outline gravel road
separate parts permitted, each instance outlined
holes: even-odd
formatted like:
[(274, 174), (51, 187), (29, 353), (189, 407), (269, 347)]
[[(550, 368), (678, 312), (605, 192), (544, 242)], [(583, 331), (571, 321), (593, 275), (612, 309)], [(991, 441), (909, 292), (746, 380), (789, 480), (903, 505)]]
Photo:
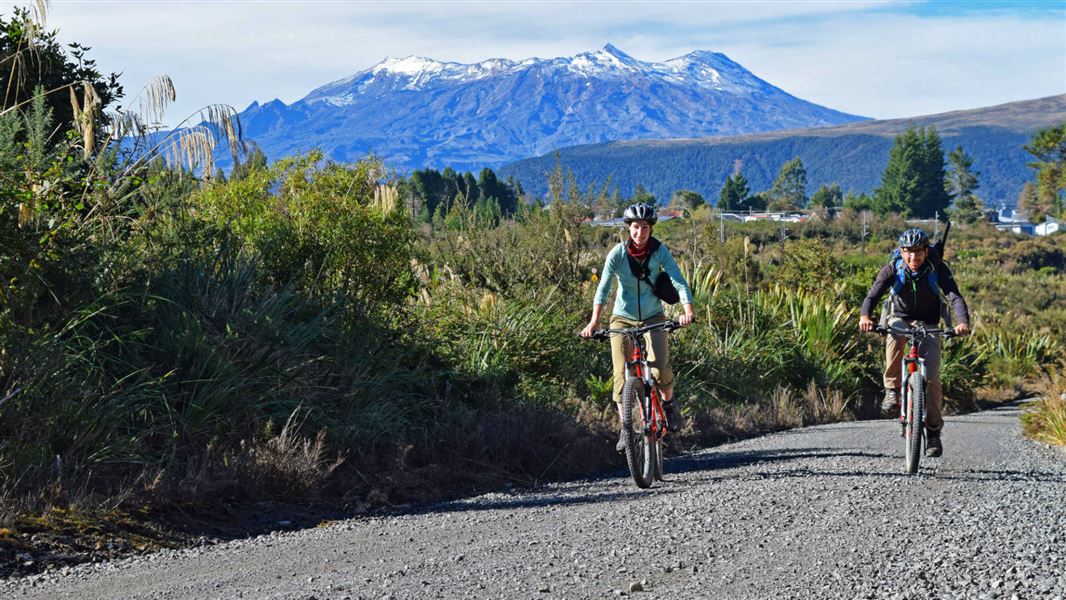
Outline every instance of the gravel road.
[(868, 421), (807, 428), (753, 439), (667, 460), (667, 482), (639, 491), (622, 471), (594, 480), (561, 483), (530, 491), (498, 493), (426, 507), (410, 514), (337, 522), (310, 530), (272, 534), (213, 546), (75, 567), (59, 573), (0, 582), (0, 597), (104, 599), (119, 598), (590, 598), (633, 596), (640, 598), (1066, 598), (1066, 453), (1020, 438), (1017, 407), (949, 418), (944, 433), (945, 457), (924, 460), (919, 476), (901, 474), (903, 446), (894, 421)]

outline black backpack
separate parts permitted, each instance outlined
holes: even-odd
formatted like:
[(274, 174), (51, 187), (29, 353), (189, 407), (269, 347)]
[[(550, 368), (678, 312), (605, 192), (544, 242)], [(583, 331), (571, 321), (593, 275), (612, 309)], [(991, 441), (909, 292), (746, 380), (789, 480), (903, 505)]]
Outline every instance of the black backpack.
[(660, 241), (653, 237), (649, 239), (650, 247), (648, 257), (642, 261), (638, 261), (627, 252), (625, 252), (632, 273), (639, 280), (643, 281), (652, 288), (654, 295), (667, 304), (673, 305), (680, 301), (680, 297), (669, 276), (665, 271), (660, 271), (654, 283), (650, 282), (650, 270), (648, 266), (651, 256), (661, 245)]
[[(939, 240), (930, 246), (927, 261), (926, 276), (933, 291), (940, 299), (942, 319), (950, 326), (952, 322), (951, 315), (944, 297), (940, 290), (938, 282), (938, 267), (943, 261), (944, 250), (951, 225), (949, 220), (943, 234)], [(894, 265), (896, 277), (889, 294), (885, 299), (882, 306), (882, 314), (881, 321), (882, 325), (887, 324), (888, 316), (891, 312), (892, 296), (897, 295), (906, 283), (905, 267), (900, 250), (897, 246), (889, 255), (889, 262)]]

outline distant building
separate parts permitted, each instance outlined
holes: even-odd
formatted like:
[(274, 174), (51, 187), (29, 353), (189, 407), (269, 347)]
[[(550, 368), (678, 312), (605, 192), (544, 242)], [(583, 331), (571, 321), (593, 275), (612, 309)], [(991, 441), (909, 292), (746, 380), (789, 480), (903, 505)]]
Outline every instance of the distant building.
[(1047, 217), (1044, 223), (1035, 226), (1034, 231), (1035, 235), (1042, 236), (1050, 235), (1059, 231), (1061, 226), (1059, 221), (1051, 217)]
[(1047, 236), (1057, 232), (1062, 228), (1060, 221), (1051, 217), (1046, 217), (1044, 222), (1039, 224), (1030, 223), (1026, 214), (1022, 211), (1010, 211), (1002, 207), (998, 212), (998, 220), (992, 222), (998, 231), (1011, 231), (1018, 234), (1027, 235)]
[(1033, 224), (1028, 221), (1027, 215), (1018, 211), (1012, 210), (1005, 207), (1001, 207), (998, 212), (997, 218), (993, 223), (996, 229), (1002, 231), (1010, 231), (1018, 234), (1027, 235), (1033, 235), (1035, 230)]

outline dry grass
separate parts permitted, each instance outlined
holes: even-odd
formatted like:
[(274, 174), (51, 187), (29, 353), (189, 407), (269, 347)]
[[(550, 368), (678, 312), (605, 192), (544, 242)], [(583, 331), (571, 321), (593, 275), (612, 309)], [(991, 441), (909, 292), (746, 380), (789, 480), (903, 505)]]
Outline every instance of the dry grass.
[(760, 402), (716, 406), (693, 415), (688, 426), (684, 432), (685, 438), (703, 444), (713, 444), (763, 433), (817, 424), (844, 421), (855, 418), (850, 404), (839, 390), (819, 387), (812, 381), (803, 393), (785, 386), (778, 386), (769, 397)]
[(323, 489), (327, 480), (344, 461), (342, 456), (328, 457), (326, 450), (326, 430), (320, 430), (313, 440), (299, 436), (293, 422), (294, 412), (277, 436), (258, 443), (243, 443), (236, 462), (240, 477), (248, 485), (255, 485), (264, 490), (267, 496), (286, 499), (305, 499)]
[(1061, 374), (1055, 374), (1043, 387), (1043, 398), (1028, 405), (1022, 416), (1023, 430), (1026, 435), (1036, 440), (1051, 444), (1066, 446), (1066, 377)]
[(807, 424), (845, 421), (853, 418), (849, 403), (840, 389), (819, 388), (813, 380), (808, 385), (804, 398), (806, 402), (808, 420)]

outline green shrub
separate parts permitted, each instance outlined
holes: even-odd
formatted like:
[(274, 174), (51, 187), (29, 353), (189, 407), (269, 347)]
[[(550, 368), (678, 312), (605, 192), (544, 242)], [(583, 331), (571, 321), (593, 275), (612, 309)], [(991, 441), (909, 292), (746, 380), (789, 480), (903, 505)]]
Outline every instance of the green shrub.
[(384, 172), (379, 162), (367, 160), (349, 166), (325, 161), (317, 151), (306, 156), (284, 159), (267, 169), (251, 169), (239, 180), (207, 186), (192, 199), (198, 217), (231, 230), (262, 259), (270, 283), (290, 287), (312, 296), (339, 300), (365, 309), (399, 305), (417, 289), (410, 262), (414, 252), (412, 222), (399, 203), (382, 196), (379, 180)]

